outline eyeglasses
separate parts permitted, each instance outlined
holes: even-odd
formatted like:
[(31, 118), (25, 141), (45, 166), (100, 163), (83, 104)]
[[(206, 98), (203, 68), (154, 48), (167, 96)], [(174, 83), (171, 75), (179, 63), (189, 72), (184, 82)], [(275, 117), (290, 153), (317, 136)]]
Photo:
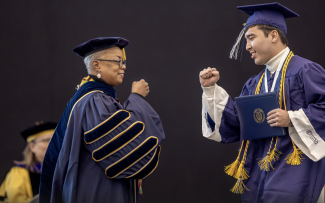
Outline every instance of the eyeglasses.
[(118, 63), (119, 64), (119, 68), (122, 69), (123, 66), (126, 66), (126, 60), (122, 61), (124, 60), (111, 60), (101, 59), (97, 59), (95, 60), (101, 61), (105, 61)]
[(47, 138), (49, 139), (44, 139), (36, 140), (32, 141), (35, 143), (42, 142), (49, 143), (51, 139), (52, 138)]

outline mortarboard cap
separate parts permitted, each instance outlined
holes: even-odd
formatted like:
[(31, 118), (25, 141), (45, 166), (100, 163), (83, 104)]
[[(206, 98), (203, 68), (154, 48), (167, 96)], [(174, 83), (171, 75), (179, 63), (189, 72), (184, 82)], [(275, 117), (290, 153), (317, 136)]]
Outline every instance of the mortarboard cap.
[(255, 5), (239, 6), (236, 8), (244, 12), (250, 16), (247, 21), (245, 27), (247, 27), (251, 25), (260, 24), (265, 24), (270, 25), (276, 27), (280, 29), (284, 32), (285, 36), (287, 33), (287, 29), (285, 19), (286, 18), (298, 17), (299, 15), (291, 10), (276, 2), (275, 3), (259, 4)]
[(118, 47), (123, 50), (123, 55), (125, 55), (124, 51), (124, 47), (126, 47), (129, 43), (130, 42), (126, 39), (119, 37), (97, 37), (99, 38), (92, 39), (77, 46), (71, 51), (75, 52), (78, 55), (82, 57), (85, 57), (96, 52), (100, 51), (113, 47)]
[(285, 19), (286, 18), (298, 17), (299, 15), (291, 10), (280, 4), (276, 2), (274, 3), (259, 4), (253, 5), (239, 6), (236, 8), (244, 12), (249, 15), (250, 15), (242, 31), (236, 41), (230, 54), (230, 58), (234, 58), (237, 59), (237, 57), (239, 50), (240, 42), (245, 32), (249, 26), (259, 24), (264, 24), (273, 26), (278, 28), (283, 31), (286, 36), (287, 34), (287, 28), (286, 24)]
[(23, 131), (21, 133), (22, 136), (28, 143), (43, 135), (50, 133), (54, 133), (54, 131), (57, 125), (57, 123), (51, 122), (47, 122), (39, 121), (41, 122), (36, 122), (35, 125), (31, 126)]

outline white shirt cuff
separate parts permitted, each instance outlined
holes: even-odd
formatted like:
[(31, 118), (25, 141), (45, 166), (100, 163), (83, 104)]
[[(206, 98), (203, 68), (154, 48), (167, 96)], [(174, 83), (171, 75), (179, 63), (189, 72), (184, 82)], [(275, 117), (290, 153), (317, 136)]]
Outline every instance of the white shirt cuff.
[(215, 88), (216, 85), (212, 85), (214, 86), (205, 87), (201, 86), (203, 90), (204, 94), (207, 98), (214, 98), (214, 94)]

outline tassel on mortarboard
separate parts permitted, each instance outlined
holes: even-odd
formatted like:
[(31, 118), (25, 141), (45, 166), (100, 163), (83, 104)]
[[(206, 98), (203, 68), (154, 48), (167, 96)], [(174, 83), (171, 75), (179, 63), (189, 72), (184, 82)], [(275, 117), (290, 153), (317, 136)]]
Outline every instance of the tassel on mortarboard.
[(122, 50), (123, 60), (124, 62), (126, 59), (126, 55), (124, 47)]
[(239, 35), (234, 44), (230, 53), (230, 58), (233, 59), (231, 58), (237, 59), (239, 52), (243, 51), (240, 48), (242, 43), (241, 42), (243, 39), (244, 33), (245, 35), (246, 27), (244, 27), (241, 31)]

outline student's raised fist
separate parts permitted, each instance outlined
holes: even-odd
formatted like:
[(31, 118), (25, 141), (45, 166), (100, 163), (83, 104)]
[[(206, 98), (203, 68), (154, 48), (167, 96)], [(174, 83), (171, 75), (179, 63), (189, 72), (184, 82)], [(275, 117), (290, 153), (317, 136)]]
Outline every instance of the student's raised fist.
[(212, 68), (208, 67), (208, 68), (201, 71), (199, 76), (200, 82), (203, 87), (207, 87), (215, 85), (216, 83), (220, 78), (219, 71), (216, 70), (216, 68)]
[(132, 85), (132, 89), (131, 91), (132, 93), (136, 93), (142, 95), (144, 97), (146, 97), (148, 95), (149, 91), (149, 87), (147, 82), (143, 79), (139, 80), (141, 81), (134, 81)]

